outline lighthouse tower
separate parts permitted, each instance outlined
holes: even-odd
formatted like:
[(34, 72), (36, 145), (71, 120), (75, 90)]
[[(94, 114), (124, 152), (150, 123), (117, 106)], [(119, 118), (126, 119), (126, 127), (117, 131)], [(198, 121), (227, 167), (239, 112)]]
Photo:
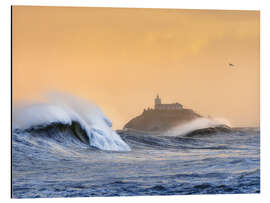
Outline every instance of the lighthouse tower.
[(157, 97), (155, 99), (155, 109), (158, 109), (158, 106), (161, 105), (161, 100), (158, 94)]

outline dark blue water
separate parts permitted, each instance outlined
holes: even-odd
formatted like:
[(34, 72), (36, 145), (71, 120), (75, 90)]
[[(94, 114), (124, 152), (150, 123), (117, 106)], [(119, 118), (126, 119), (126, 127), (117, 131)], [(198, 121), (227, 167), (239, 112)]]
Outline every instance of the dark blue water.
[(116, 152), (99, 150), (81, 142), (68, 131), (54, 130), (38, 132), (24, 131), (13, 131), (12, 136), (12, 183), (13, 189), (12, 193), (14, 198), (59, 197), (119, 196), (150, 195), (176, 195), (199, 194), (224, 194), (247, 193), (260, 193), (260, 133), (258, 129), (236, 129), (231, 132), (217, 132), (213, 134), (189, 137), (181, 136), (173, 136), (146, 135), (127, 131), (121, 133), (121, 137), (133, 149), (128, 152)]

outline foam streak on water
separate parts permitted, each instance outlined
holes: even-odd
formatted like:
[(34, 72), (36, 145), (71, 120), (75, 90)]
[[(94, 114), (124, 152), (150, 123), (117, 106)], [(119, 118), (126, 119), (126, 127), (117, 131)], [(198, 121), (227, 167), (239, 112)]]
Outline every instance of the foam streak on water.
[(259, 145), (260, 141), (259, 131), (247, 130), (236, 131), (229, 134), (212, 134), (211, 136), (181, 137), (136, 134), (127, 131), (120, 134), (122, 139), (131, 146), (132, 151), (126, 152), (110, 152), (93, 149), (81, 142), (67, 131), (52, 130), (53, 136), (44, 132), (13, 132), (13, 166), (12, 171), (13, 197), (18, 198), (51, 197), (111, 196), (156, 195), (197, 194), (224, 194), (247, 193), (260, 193), (260, 168)]

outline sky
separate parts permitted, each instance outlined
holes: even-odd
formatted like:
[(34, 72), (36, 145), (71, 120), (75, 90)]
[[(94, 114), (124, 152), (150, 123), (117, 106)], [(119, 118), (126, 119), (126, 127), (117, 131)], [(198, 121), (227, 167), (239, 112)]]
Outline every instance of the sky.
[[(120, 129), (132, 118), (141, 114), (144, 108), (154, 107), (154, 99), (158, 93), (164, 103), (172, 103), (179, 102), (186, 108), (190, 108), (202, 115), (223, 118), (229, 121), (233, 127), (252, 126), (259, 126), (260, 122), (260, 15), (259, 11), (153, 9), (123, 8), (58, 7), (13, 6), (12, 11), (12, 89), (13, 103), (40, 100), (45, 91), (58, 91), (73, 94), (97, 104), (112, 122), (114, 129)], [(234, 63), (235, 67), (229, 67), (229, 63)]]

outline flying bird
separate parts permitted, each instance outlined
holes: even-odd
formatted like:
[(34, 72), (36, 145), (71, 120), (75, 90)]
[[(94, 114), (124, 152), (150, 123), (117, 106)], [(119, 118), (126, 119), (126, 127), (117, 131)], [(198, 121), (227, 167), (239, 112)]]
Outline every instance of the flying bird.
[(230, 66), (228, 67), (234, 67), (235, 65), (231, 63), (227, 64)]

